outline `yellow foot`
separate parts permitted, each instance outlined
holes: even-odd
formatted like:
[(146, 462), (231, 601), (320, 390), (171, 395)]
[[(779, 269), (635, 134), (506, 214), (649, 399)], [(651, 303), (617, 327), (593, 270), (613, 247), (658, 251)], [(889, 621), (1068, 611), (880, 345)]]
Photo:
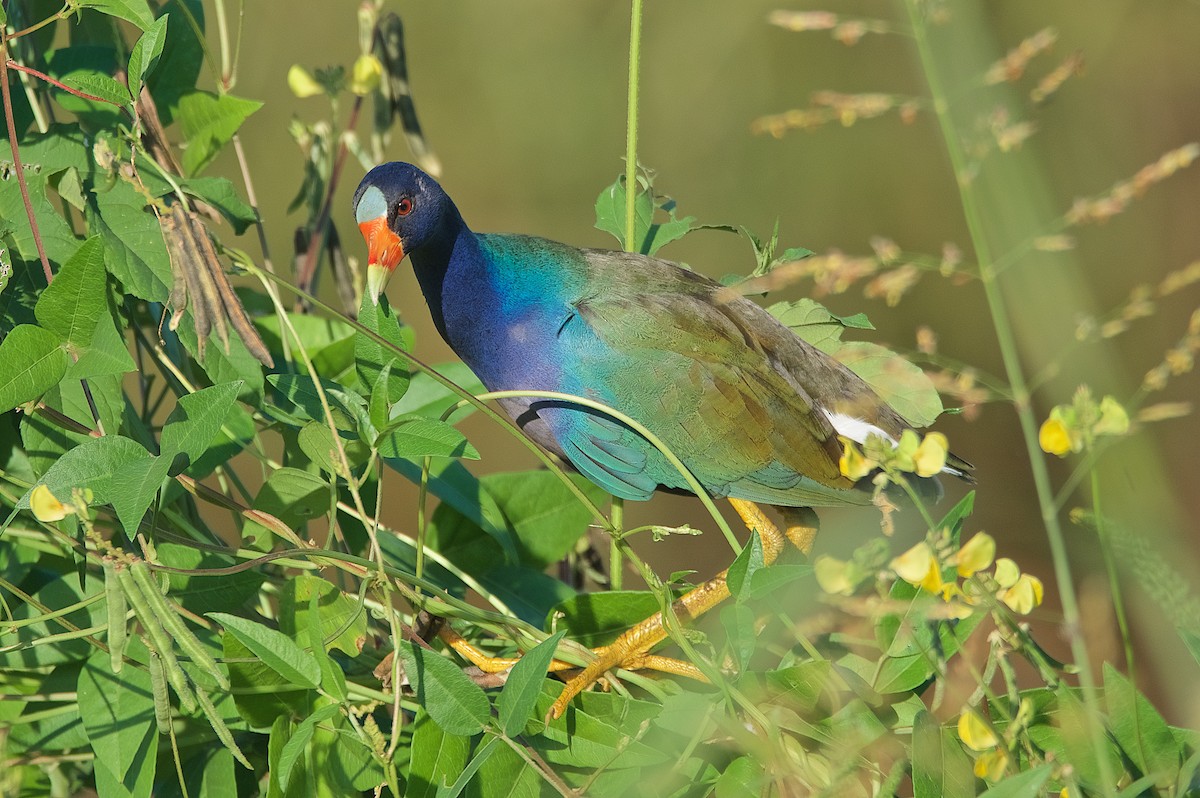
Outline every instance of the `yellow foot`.
[[(667, 638), (662, 613), (656, 613), (623, 634), (610, 645), (593, 650), (596, 659), (569, 679), (548, 712), (548, 719), (557, 719), (564, 714), (571, 700), (614, 669), (638, 670), (647, 669), (707, 681), (705, 675), (692, 663), (649, 653), (651, 649)], [(749, 530), (757, 531), (763, 545), (764, 563), (768, 565), (775, 560), (789, 540), (806, 555), (810, 552), (818, 527), (818, 520), (813, 510), (802, 508), (779, 508), (784, 514), (785, 532), (781, 532), (764, 514), (758, 506), (748, 501), (729, 499)], [(684, 595), (672, 605), (675, 615), (684, 623), (695, 619), (730, 596), (725, 573), (725, 571)], [(445, 643), (485, 673), (499, 673), (511, 668), (520, 658), (491, 657), (452, 630), (447, 624), (436, 632)], [(559, 660), (553, 660), (547, 671), (560, 672), (576, 669), (575, 665)]]

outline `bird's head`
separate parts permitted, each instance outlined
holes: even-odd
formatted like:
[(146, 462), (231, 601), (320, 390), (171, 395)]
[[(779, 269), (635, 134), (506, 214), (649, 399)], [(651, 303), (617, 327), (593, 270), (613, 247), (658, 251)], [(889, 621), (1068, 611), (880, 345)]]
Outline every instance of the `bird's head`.
[(413, 165), (402, 162), (392, 162), (377, 166), (367, 173), (354, 194), (353, 203), (356, 221), (368, 246), (367, 291), (376, 304), (392, 273), (406, 255), (421, 248), (438, 230), (444, 213), (451, 201), (434, 179)]

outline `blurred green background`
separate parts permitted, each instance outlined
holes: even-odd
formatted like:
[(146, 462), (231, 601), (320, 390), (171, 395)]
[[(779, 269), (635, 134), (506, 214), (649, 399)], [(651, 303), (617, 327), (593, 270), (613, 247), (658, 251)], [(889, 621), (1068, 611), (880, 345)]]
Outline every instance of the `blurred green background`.
[[(707, 2), (649, 1), (644, 18), (640, 161), (658, 172), (657, 187), (702, 222), (741, 224), (767, 236), (778, 218), (782, 245), (869, 255), (872, 235), (891, 237), (906, 251), (939, 255), (944, 242), (955, 242), (971, 262), (971, 244), (941, 136), (931, 112), (906, 125), (895, 115), (772, 138), (750, 132), (754, 118), (808, 105), (813, 91), (928, 94), (912, 40), (905, 35), (869, 35), (852, 47), (834, 41), (827, 32), (793, 33), (767, 23), (774, 1)], [(629, 7), (610, 0), (508, 3), (462, 0), (455, 2), (389, 4), (406, 25), (410, 78), (420, 120), (445, 169), (441, 180), (475, 230), (526, 232), (587, 246), (616, 246), (593, 226), (595, 196), (623, 170)], [(945, 5), (952, 18), (934, 38), (963, 129), (999, 102), (978, 79), (985, 68), (1033, 32), (1051, 25), (1059, 34), (1058, 45), (1035, 60), (1007, 103), (1015, 117), (1035, 121), (1038, 131), (1018, 152), (992, 155), (978, 179), (998, 251), (1066, 211), (1076, 197), (1097, 195), (1170, 150), (1200, 137), (1200, 2), (1142, 1), (1095, 3), (1012, 1)], [(1183, 333), (1200, 296), (1197, 285), (1171, 297), (1122, 336), (1072, 350), (1078, 319), (1121, 306), (1132, 288), (1200, 259), (1200, 166), (1151, 188), (1129, 211), (1101, 225), (1072, 230), (1079, 246), (1065, 255), (1025, 259), (1003, 276), (1028, 375), (1050, 367), (1056, 375), (1034, 394), (1039, 420), (1083, 381), (1124, 401)], [(287, 133), (287, 121), (329, 118), (325, 99), (293, 99), (284, 82), (289, 66), (349, 65), (358, 53), (354, 4), (248, 3), (236, 94), (267, 101), (242, 132), (277, 266), (287, 270), (296, 218), (285, 211), (301, 180), (302, 155)], [(1144, 575), (1143, 582), (1194, 581), (1194, 547), (1200, 520), (1200, 423), (1194, 415), (1152, 425), (1110, 450), (1103, 464), (1105, 506), (1129, 538), (1156, 546), (1175, 574)], [(949, 415), (939, 425), (958, 452), (977, 465), (980, 482), (973, 528), (996, 536), (1001, 551), (1047, 582), (1042, 642), (1064, 659), (1068, 649), (1052, 625), (1061, 618), (1026, 454), (1012, 407), (997, 401), (972, 421)], [(945, 355), (1002, 375), (995, 334), (979, 283), (956, 286), (930, 274), (895, 308), (863, 297), (860, 288), (823, 299), (836, 314), (866, 312), (878, 329), (869, 339), (912, 350), (918, 326), (931, 326)], [(1173, 722), (1200, 720), (1195, 664), (1174, 634), (1168, 612), (1130, 577), (1127, 581), (1143, 668), (1139, 675)], [(1094, 656), (1120, 660), (1094, 533), (1066, 523)], [(661, 253), (715, 277), (753, 266), (749, 243), (726, 233), (698, 232)], [(692, 567), (705, 577), (728, 564), (729, 551), (711, 527), (705, 536), (637, 546), (659, 573)], [(417, 355), (435, 363), (453, 357), (433, 329), (411, 273), (402, 268), (388, 289), (394, 306), (418, 331)], [(534, 465), (518, 446), (477, 418), (464, 426), (484, 456), (480, 469), (505, 470)], [(828, 514), (817, 551), (844, 552), (879, 528), (870, 512)], [(663, 496), (629, 510), (630, 522), (706, 525), (697, 501)], [(1026, 92), (1073, 51), (1081, 51), (1087, 67), (1045, 105), (1030, 112)], [(351, 158), (338, 191), (334, 217), (350, 255), (366, 257), (349, 214), (349, 198), (363, 171)], [(905, 23), (902, 4), (839, 3), (824, 10)], [(415, 524), (413, 493), (393, 482), (387, 518), (407, 528)], [(1149, 400), (1192, 401), (1198, 380), (1188, 373)], [(1193, 598), (1160, 594), (1179, 613), (1200, 623)], [(214, 169), (239, 181), (231, 152)], [(387, 157), (407, 159), (403, 136), (395, 136)], [(801, 283), (777, 298), (798, 298), (812, 286)], [(1055, 461), (1052, 472), (1060, 485), (1070, 467)], [(920, 534), (911, 518), (900, 535)], [(349, 100), (337, 110), (344, 124)]]

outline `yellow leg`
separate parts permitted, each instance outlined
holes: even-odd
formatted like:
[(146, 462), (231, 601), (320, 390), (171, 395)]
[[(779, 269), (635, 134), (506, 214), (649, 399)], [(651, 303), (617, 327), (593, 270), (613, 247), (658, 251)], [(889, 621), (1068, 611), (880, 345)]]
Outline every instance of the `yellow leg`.
[[(571, 700), (611, 670), (618, 668), (632, 670), (647, 669), (707, 681), (706, 677), (692, 663), (649, 653), (650, 649), (667, 638), (662, 613), (656, 613), (633, 627), (608, 646), (592, 649), (596, 659), (569, 680), (548, 714), (553, 718), (561, 717)], [(767, 518), (759, 506), (745, 500), (729, 499), (748, 529), (758, 532), (763, 547), (764, 563), (768, 565), (775, 561), (789, 540), (806, 555), (811, 551), (818, 526), (817, 514), (806, 508), (779, 508), (784, 516), (785, 528), (783, 532)], [(726, 570), (674, 601), (673, 610), (683, 623), (694, 620), (729, 597), (730, 593), (726, 580)], [(448, 646), (486, 673), (500, 673), (514, 666), (519, 658), (493, 657), (473, 645), (444, 623), (436, 633)], [(560, 672), (578, 669), (575, 665), (559, 660), (552, 660), (548, 672)]]
[[(549, 713), (552, 718), (561, 717), (571, 700), (610, 670), (619, 667), (630, 669), (650, 667), (649, 662), (654, 657), (647, 652), (667, 637), (661, 612), (656, 613), (622, 635), (609, 646), (597, 653), (597, 658), (585, 669), (568, 681)], [(792, 513), (788, 516), (787, 532), (782, 534), (755, 503), (737, 499), (729, 499), (732, 505), (749, 529), (757, 531), (763, 544), (764, 563), (770, 565), (783, 550), (786, 540), (791, 540), (806, 553), (810, 550), (816, 533), (817, 518), (812, 511)], [(726, 580), (726, 570), (683, 596), (672, 605), (677, 616), (685, 622), (695, 619), (729, 597), (730, 593)]]

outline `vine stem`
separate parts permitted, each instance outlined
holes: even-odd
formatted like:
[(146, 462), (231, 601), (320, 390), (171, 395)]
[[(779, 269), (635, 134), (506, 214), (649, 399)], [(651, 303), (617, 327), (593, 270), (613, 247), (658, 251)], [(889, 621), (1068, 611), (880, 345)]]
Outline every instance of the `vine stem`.
[(635, 252), (639, 249), (634, 239), (636, 218), (638, 118), (639, 78), (641, 39), (642, 0), (632, 0), (628, 78), (625, 197), (626, 201), (625, 216), (625, 251)]
[(33, 209), (23, 168), (20, 158), (8, 76), (8, 54), (7, 35), (0, 29), (0, 94), (2, 98), (5, 121), (15, 173), (26, 212), (34, 242), (42, 265), (47, 284), (51, 283), (54, 277), (42, 240)]
[[(625, 251), (638, 252), (637, 243), (634, 239), (636, 222), (638, 115), (639, 81), (641, 37), (642, 0), (632, 0), (628, 72), (628, 80), (625, 194), (625, 222), (624, 237)], [(622, 499), (614, 496), (611, 501), (610, 516), (611, 529), (609, 571), (609, 587), (613, 590), (621, 590), (623, 586), (624, 550), (621, 544), (624, 519), (624, 504)]]
[(1065, 631), (1084, 694), (1089, 720), (1089, 734), (1099, 765), (1105, 795), (1114, 796), (1114, 779), (1105, 749), (1094, 676), (1081, 630), (1081, 617), (1064, 536), (1058, 516), (1048, 470), (1038, 442), (1038, 427), (1031, 403), (1031, 397), (1005, 300), (1000, 287), (983, 216), (973, 183), (965, 178), (968, 172), (968, 160), (949, 110), (946, 90), (934, 58), (919, 0), (905, 0), (921, 65), (930, 89), (935, 113), (958, 186), (960, 201), (979, 266), (980, 280), (992, 320), (1027, 452), (1042, 520), (1046, 531), (1064, 615)]

